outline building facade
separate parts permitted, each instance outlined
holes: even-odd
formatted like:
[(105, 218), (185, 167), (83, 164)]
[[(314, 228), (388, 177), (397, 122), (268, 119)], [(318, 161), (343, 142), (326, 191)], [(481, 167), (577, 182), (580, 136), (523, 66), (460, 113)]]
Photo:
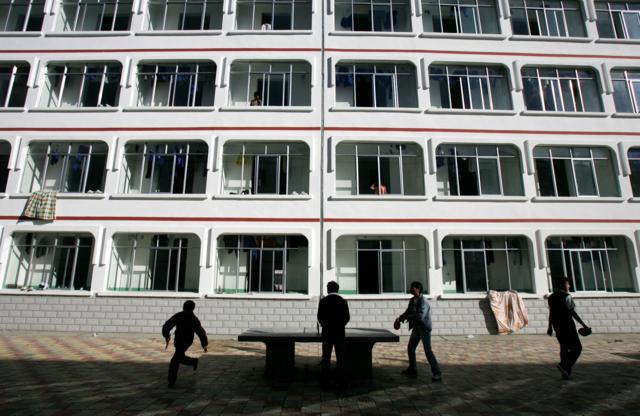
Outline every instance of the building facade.
[[(496, 329), (486, 300), (487, 290), (517, 290), (525, 299), (530, 321), (527, 333), (545, 332), (547, 313), (544, 297), (565, 278), (570, 278), (582, 317), (598, 332), (640, 331), (640, 1), (449, 0), (0, 0), (0, 329), (111, 332), (157, 332), (162, 322), (188, 298), (198, 299), (198, 313), (212, 334), (233, 335), (249, 327), (314, 327), (317, 302), (328, 280), (336, 280), (352, 308), (352, 326), (388, 328), (405, 305), (410, 281), (422, 281), (434, 307), (435, 334), (483, 334)], [(55, 202), (55, 220), (26, 217), (24, 208), (35, 196)]]

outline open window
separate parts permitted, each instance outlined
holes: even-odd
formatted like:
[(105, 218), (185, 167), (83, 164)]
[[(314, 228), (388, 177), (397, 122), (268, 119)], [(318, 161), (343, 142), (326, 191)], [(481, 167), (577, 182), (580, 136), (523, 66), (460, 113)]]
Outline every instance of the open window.
[(232, 106), (311, 106), (311, 65), (307, 62), (248, 62), (236, 61), (231, 64), (230, 83), (230, 100)]
[(500, 34), (500, 28), (497, 9), (495, 0), (423, 0), (422, 5), (423, 10), (422, 19), (424, 32), (446, 33), (469, 34)]
[(603, 110), (596, 72), (589, 68), (558, 68), (536, 67), (524, 67), (521, 71), (523, 81), (525, 106), (527, 110), (557, 112), (602, 112)]
[(148, 30), (153, 31), (164, 31), (175, 30), (179, 31), (188, 30), (220, 30), (222, 26), (223, 4), (223, 0), (149, 0), (148, 4), (147, 23)]
[(339, 31), (370, 32), (411, 32), (411, 9), (409, 0), (335, 0), (335, 28)]
[(138, 66), (138, 107), (205, 107), (214, 105), (216, 69), (215, 62), (190, 62), (168, 63), (143, 63)]
[(302, 235), (237, 235), (229, 234), (218, 237), (217, 276), (216, 291), (224, 293), (246, 293), (250, 292), (273, 293), (308, 293), (308, 240)]
[(575, 0), (510, 0), (511, 18), (513, 33), (517, 35), (536, 36), (563, 37), (586, 37), (585, 18), (581, 6), (582, 2)]
[(36, 32), (41, 30), (44, 17), (44, 10), (45, 0), (0, 0), (0, 32), (29, 32), (34, 31)]
[(237, 0), (236, 23), (237, 30), (262, 30), (266, 31), (273, 30), (311, 30), (312, 0)]
[(24, 107), (28, 89), (27, 80), (29, 75), (30, 67), (29, 63), (0, 63), (0, 108), (19, 107)]
[(42, 98), (41, 104), (46, 107), (60, 108), (75, 107), (113, 107), (118, 105), (122, 65), (118, 63), (52, 63), (47, 66), (45, 88)]
[(92, 31), (104, 31), (108, 32), (117, 31), (126, 31), (130, 29), (130, 24), (132, 13), (132, 0), (62, 0), (59, 16), (57, 30), (61, 32)]
[(92, 266), (91, 262), (94, 243), (94, 237), (87, 233), (77, 233), (16, 232), (13, 235), (3, 288), (38, 289), (84, 290), (88, 291), (91, 287)]

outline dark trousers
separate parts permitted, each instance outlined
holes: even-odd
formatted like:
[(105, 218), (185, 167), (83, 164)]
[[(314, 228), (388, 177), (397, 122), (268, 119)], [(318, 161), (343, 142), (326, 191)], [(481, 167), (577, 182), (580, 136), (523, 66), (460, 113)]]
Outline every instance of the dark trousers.
[(431, 333), (432, 332), (420, 327), (414, 327), (412, 330), (407, 347), (407, 351), (409, 360), (409, 369), (413, 370), (417, 370), (416, 353), (416, 349), (420, 341), (422, 341), (423, 346), (426, 357), (430, 365), (433, 377), (441, 375), (441, 371), (435, 355), (432, 350), (431, 343)]
[(572, 368), (580, 356), (582, 350), (582, 346), (578, 336), (574, 328), (573, 333), (556, 335), (560, 345), (560, 357), (561, 359), (560, 364), (567, 373), (571, 374)]
[(321, 365), (322, 369), (322, 384), (328, 384), (330, 380), (330, 372), (332, 351), (334, 348), (336, 357), (338, 374), (338, 380), (341, 384), (345, 382), (344, 360), (346, 347), (345, 346), (345, 337), (343, 336), (331, 337), (323, 336), (322, 341), (322, 361)]
[(196, 358), (189, 357), (185, 355), (186, 350), (191, 346), (187, 345), (188, 346), (181, 345), (175, 345), (175, 352), (170, 362), (168, 376), (168, 381), (171, 386), (176, 383), (178, 371), (180, 364), (194, 366), (197, 361)]

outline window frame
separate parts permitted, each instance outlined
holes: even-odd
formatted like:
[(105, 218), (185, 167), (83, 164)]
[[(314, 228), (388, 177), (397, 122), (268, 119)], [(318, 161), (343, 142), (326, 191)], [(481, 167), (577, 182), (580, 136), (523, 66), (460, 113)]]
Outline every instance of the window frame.
[[(216, 84), (217, 66), (215, 62), (211, 61), (191, 61), (187, 62), (139, 62), (137, 69), (137, 107), (142, 108), (192, 108), (209, 107), (214, 105), (216, 92), (217, 88)], [(175, 105), (178, 88), (179, 77), (188, 76), (190, 85), (186, 105)], [(158, 93), (158, 80), (163, 81), (165, 77), (169, 77), (169, 85), (167, 93), (167, 103), (163, 105), (155, 105), (156, 94)], [(203, 76), (207, 76), (210, 78), (205, 80), (212, 91), (210, 99), (206, 99), (204, 91), (201, 99), (204, 104), (197, 105), (199, 79)], [(152, 77), (151, 97), (146, 99), (148, 91), (142, 87), (144, 81), (143, 77)], [(146, 66), (154, 66), (154, 72), (143, 72), (142, 68)], [(174, 66), (173, 72), (163, 72), (158, 69), (165, 68), (169, 69)], [(190, 71), (181, 71), (180, 67), (188, 67)], [(144, 105), (145, 101), (149, 101), (150, 105)]]
[(636, 198), (640, 198), (640, 146), (636, 147), (630, 147), (627, 151), (627, 159), (629, 164), (629, 168), (630, 172), (629, 179), (631, 185), (633, 197)]
[[(309, 95), (309, 102), (302, 105), (305, 106), (311, 106), (311, 64), (306, 61), (271, 61), (267, 62), (255, 61), (235, 61), (231, 64), (230, 71), (230, 77), (233, 78), (237, 77), (241, 79), (246, 78), (246, 95), (244, 100), (235, 101), (235, 90), (239, 88), (235, 82), (230, 82), (229, 97), (232, 106), (237, 107), (242, 107), (248, 105), (251, 107), (292, 107), (296, 91), (294, 91), (294, 77), (302, 75), (306, 75), (308, 79)], [(271, 103), (271, 84), (278, 82), (279, 79), (282, 84), (281, 105)], [(254, 93), (259, 91), (253, 91), (251, 86), (254, 79), (256, 80), (257, 88), (262, 84), (262, 89), (259, 94), (260, 98), (259, 103), (254, 100)], [(283, 66), (288, 65), (288, 71), (280, 71), (272, 69), (275, 66)], [(266, 65), (269, 67), (265, 70), (254, 70), (255, 66), (259, 68)], [(305, 66), (308, 71), (305, 71)]]
[[(9, 13), (5, 16), (4, 25), (2, 25), (0, 32), (38, 32), (42, 30), (45, 13), (44, 9), (45, 5), (45, 0), (4, 0), (0, 0), (0, 5), (8, 5)], [(26, 12), (24, 17), (24, 21), (20, 30), (7, 30), (10, 20), (12, 10), (16, 5), (17, 1), (21, 3), (28, 3)], [(40, 24), (38, 28), (29, 30), (29, 26), (30, 22), (33, 18), (32, 13), (37, 13), (41, 11), (37, 7), (41, 5), (42, 7), (41, 12), (42, 14), (40, 18)], [(20, 4), (20, 6), (24, 6), (24, 4)], [(3, 23), (0, 20), (0, 25)]]
[[(409, 33), (412, 31), (411, 24), (411, 7), (410, 0), (335, 0), (334, 8), (335, 20), (335, 27), (337, 31), (342, 32), (387, 33)], [(371, 30), (355, 30), (356, 22), (356, 6), (368, 6), (368, 22)], [(390, 30), (376, 30), (376, 8), (385, 7), (388, 11), (387, 15), (390, 16), (389, 21)], [(407, 30), (396, 30), (393, 17), (394, 13), (398, 9), (403, 10), (409, 18)], [(342, 5), (350, 6), (351, 15), (346, 16), (341, 16), (338, 12)], [(342, 23), (338, 24), (338, 19), (342, 18), (343, 20), (350, 17), (350, 29), (341, 29)]]
[[(640, 39), (640, 36), (636, 37), (629, 37), (629, 30), (627, 27), (627, 21), (624, 17), (625, 14), (636, 13), (636, 18), (640, 21), (640, 5), (635, 9), (630, 8), (630, 4), (638, 4), (638, 2), (628, 1), (619, 1), (595, 0), (594, 5), (596, 16), (596, 23), (599, 37), (602, 39), (625, 39), (629, 40), (636, 39)], [(605, 12), (608, 15), (607, 24), (609, 24), (613, 30), (613, 37), (606, 37), (601, 33), (600, 26), (600, 15)], [(624, 10), (612, 8), (612, 4), (621, 4), (625, 6)], [(617, 33), (619, 29), (617, 23), (621, 24), (622, 36), (618, 33)], [(598, 8), (602, 3), (606, 3), (607, 9)], [(614, 15), (618, 15), (620, 16), (614, 19)]]
[[(309, 27), (302, 28), (296, 27), (296, 9), (301, 9), (305, 10), (301, 4), (306, 3), (309, 11), (313, 9), (312, 2), (315, 0), (236, 0), (236, 18), (234, 19), (235, 29), (238, 30), (251, 30), (256, 31), (260, 30), (279, 31), (310, 30), (312, 25), (311, 20), (311, 15), (309, 18)], [(290, 6), (290, 29), (274, 29), (274, 20), (276, 16), (275, 10), (277, 5), (282, 5), (284, 4)], [(262, 23), (256, 27), (256, 4), (271, 4), (271, 19), (270, 23)], [(240, 27), (238, 19), (240, 15), (239, 10), (242, 5), (251, 5), (251, 29), (241, 28)]]
[[(619, 68), (611, 70), (611, 79), (614, 91), (613, 93), (616, 112), (621, 113), (632, 113), (636, 114), (640, 113), (640, 69)], [(618, 108), (618, 104), (616, 98), (617, 93), (624, 94), (625, 92), (631, 106), (631, 111), (622, 111)], [(625, 90), (627, 91), (618, 91), (616, 87), (620, 82), (624, 82)], [(639, 18), (640, 16), (640, 9), (639, 11)], [(631, 72), (631, 77), (629, 76)]]
[(10, 142), (5, 140), (0, 140), (0, 194), (4, 194), (7, 188), (8, 178), (10, 170), (9, 163), (12, 147)]
[[(0, 70), (6, 68), (10, 69), (8, 73), (0, 72), (0, 85), (4, 82), (3, 79), (7, 79), (7, 84), (6, 95), (0, 97), (0, 108), (17, 108), (24, 107), (26, 100), (29, 88), (27, 84), (28, 77), (30, 73), (30, 63), (0, 63)], [(11, 105), (11, 101), (16, 98), (14, 94), (16, 91), (21, 91), (15, 87), (22, 88), (24, 96), (21, 105)]]
[[(110, 32), (129, 31), (133, 13), (132, 9), (133, 5), (133, 0), (62, 0), (60, 4), (60, 22), (63, 26), (61, 28), (63, 32), (82, 32), (87, 31)], [(128, 11), (126, 28), (116, 29), (116, 25), (118, 14), (122, 7), (125, 7), (125, 11)], [(88, 13), (97, 13), (98, 18), (97, 21), (97, 28), (89, 29), (85, 28), (85, 23)], [(64, 19), (66, 16), (66, 8), (75, 9), (73, 21), (67, 29)], [(109, 18), (112, 19), (110, 28), (102, 29), (104, 21)], [(102, 6), (101, 10), (92, 11), (91, 9), (98, 6)]]
[[(425, 26), (424, 22), (428, 14), (426, 11), (430, 6), (435, 6), (438, 10), (438, 14), (440, 27), (440, 31), (434, 30), (427, 33), (457, 34), (461, 35), (468, 34), (486, 35), (491, 34), (500, 34), (501, 30), (499, 20), (499, 10), (496, 2), (492, 0), (491, 4), (481, 4), (484, 0), (474, 0), (470, 1), (458, 0), (421, 0), (423, 15), (422, 19), (423, 29)], [(489, 31), (483, 30), (482, 15), (480, 12), (481, 8), (493, 9), (496, 26), (496, 31)], [(454, 17), (456, 28), (455, 32), (444, 31), (445, 27), (443, 23), (443, 11), (450, 7), (454, 12)], [(463, 9), (473, 9), (474, 32), (465, 32), (461, 18), (461, 15), (464, 14)]]
[[(535, 0), (536, 3), (542, 2), (542, 6), (536, 5), (528, 5), (527, 2), (532, 0), (518, 0), (523, 4), (514, 6), (512, 0), (508, 2), (511, 10), (511, 25), (513, 34), (520, 36), (543, 37), (561, 38), (580, 37), (587, 37), (584, 11), (580, 1), (569, 0)], [(516, 33), (514, 22), (514, 10), (523, 10), (528, 33)], [(567, 11), (572, 12), (577, 11), (580, 17), (580, 30), (583, 35), (572, 35), (570, 29), (571, 23), (567, 16)], [(535, 15), (535, 20), (540, 34), (536, 35), (531, 33), (531, 14)], [(555, 24), (555, 32), (558, 34), (550, 34), (549, 13), (552, 13)], [(556, 3), (559, 1), (560, 6), (550, 5), (546, 3)], [(575, 3), (570, 6), (564, 3)], [(560, 34), (563, 29), (566, 34)], [(541, 12), (543, 15), (542, 19), (540, 16)], [(543, 31), (543, 23), (545, 31)], [(560, 20), (557, 16), (560, 15)]]
[[(525, 106), (528, 111), (537, 111), (561, 113), (583, 113), (588, 112), (585, 98), (581, 82), (585, 82), (592, 81), (597, 95), (599, 112), (604, 112), (604, 109), (597, 71), (589, 67), (572, 68), (554, 67), (526, 66), (521, 69), (521, 76), (524, 85), (529, 79), (535, 80), (535, 87), (537, 94), (537, 100), (539, 101), (541, 109), (530, 109), (528, 103), (531, 99), (535, 99), (535, 96), (528, 96), (529, 93), (525, 85), (523, 91)], [(567, 92), (563, 86), (563, 80), (569, 80), (571, 87), (570, 95), (574, 110), (568, 110), (565, 101), (564, 95)], [(553, 109), (547, 109), (548, 104), (545, 95), (546, 90), (543, 85), (543, 81), (550, 85), (552, 95)], [(541, 71), (552, 71), (556, 72), (554, 76), (546, 75), (540, 76)], [(560, 75), (560, 72), (567, 72), (572, 71), (574, 75), (570, 76)], [(585, 77), (581, 76), (581, 72), (590, 73), (589, 77)], [(535, 76), (525, 73), (531, 70), (535, 70)], [(581, 110), (578, 110), (577, 103), (580, 104)]]
[[(62, 62), (60, 63), (49, 63), (46, 68), (45, 77), (47, 86), (45, 88), (41, 103), (50, 108), (85, 108), (118, 107), (121, 89), (120, 83), (122, 78), (122, 64), (119, 62), (93, 62), (89, 63), (71, 62)], [(98, 73), (100, 77), (100, 83), (97, 101), (95, 106), (89, 106), (84, 103), (85, 98), (84, 95), (86, 86), (91, 77), (95, 77)], [(64, 97), (65, 88), (74, 82), (75, 78), (81, 78), (80, 86), (73, 105), (65, 106)], [(117, 75), (117, 79), (112, 80), (116, 86), (115, 96), (112, 103), (102, 103), (105, 85), (109, 83), (109, 78)], [(90, 68), (98, 68), (102, 65), (102, 71), (93, 73), (86, 71)], [(55, 68), (62, 68), (62, 73), (55, 72)], [(82, 68), (81, 72), (72, 72), (81, 66)], [(117, 69), (116, 71), (110, 72), (110, 69)]]
[[(221, 30), (221, 27), (216, 28), (212, 27), (206, 29), (204, 28), (209, 18), (209, 25), (213, 27), (214, 15), (218, 9), (221, 14), (220, 19), (220, 23), (222, 22), (223, 6), (223, 0), (148, 0), (146, 9), (147, 19), (147, 30), (154, 32), (171, 31), (187, 31), (191, 30), (198, 31), (212, 31)], [(184, 29), (187, 19), (187, 12), (190, 6), (197, 6), (201, 5), (202, 7), (200, 14), (200, 29)], [(180, 28), (174, 29), (166, 29), (167, 23), (168, 10), (172, 4), (177, 5), (183, 4), (182, 14), (178, 16), (178, 20), (182, 15), (182, 20), (178, 21)], [(162, 15), (163, 19), (161, 27), (157, 29), (153, 27), (151, 20), (155, 15), (152, 11), (152, 7), (163, 7)], [(216, 7), (209, 9), (210, 5), (216, 5)], [(206, 13), (210, 10), (210, 14)]]

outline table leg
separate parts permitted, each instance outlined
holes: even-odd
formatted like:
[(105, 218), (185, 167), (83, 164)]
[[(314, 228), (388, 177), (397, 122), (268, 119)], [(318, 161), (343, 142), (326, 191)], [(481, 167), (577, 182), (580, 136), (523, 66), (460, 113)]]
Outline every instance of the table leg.
[(374, 343), (368, 342), (346, 342), (346, 370), (349, 378), (354, 379), (372, 378), (372, 350)]
[(265, 342), (266, 348), (266, 372), (268, 377), (277, 378), (290, 378), (294, 375), (295, 365), (295, 343), (291, 341), (277, 341), (275, 342)]

